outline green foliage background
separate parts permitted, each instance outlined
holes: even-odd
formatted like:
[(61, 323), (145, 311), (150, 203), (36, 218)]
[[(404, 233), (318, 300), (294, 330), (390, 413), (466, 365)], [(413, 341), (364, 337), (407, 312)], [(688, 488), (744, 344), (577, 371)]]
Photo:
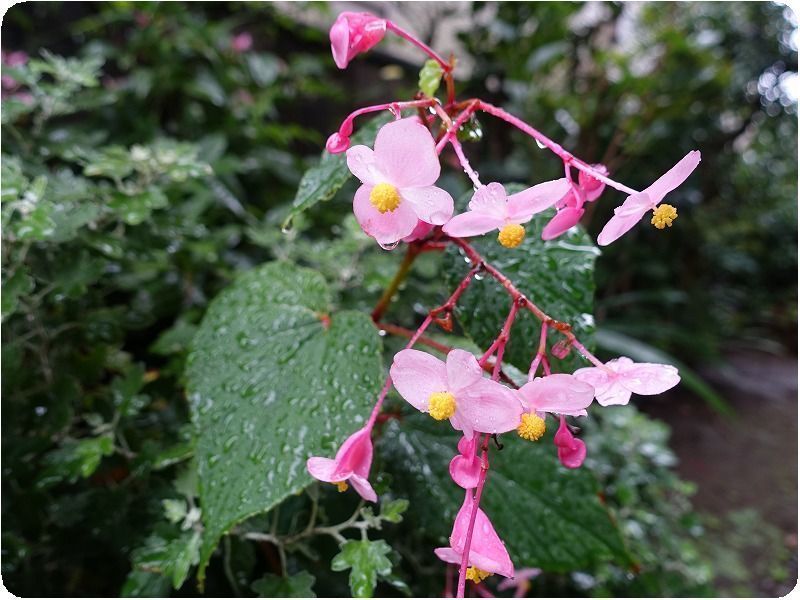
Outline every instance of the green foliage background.
[[(386, 424), (373, 472), (383, 503), (373, 511), (293, 471), (287, 487), (249, 496), (219, 528), (231, 534), (210, 540), (204, 474), (211, 473), (214, 410), (206, 424), (186, 390), (225, 359), (212, 352), (232, 340), (214, 329), (217, 317), (245, 330), (254, 320), (225, 312), (224, 298), (255, 277), (254, 289), (274, 289), (274, 266), (252, 270), (270, 260), (312, 268), (313, 276), (289, 266), (286, 278), (297, 298), (242, 306), (281, 319), (322, 311), (351, 322), (346, 331), (364, 351), (359, 382), (315, 391), (345, 406), (332, 422), (314, 423), (310, 444), (287, 452), (331, 451), (353, 429), (381, 375), (375, 358), (382, 343), (385, 363), (403, 342), (369, 330), (367, 315), (401, 259), (380, 250), (359, 231), (349, 207), (354, 185), (334, 163), (321, 187), (297, 185), (342, 117), (356, 106), (414, 95), (422, 62), (401, 65), (379, 48), (341, 73), (332, 65), (326, 31), (300, 25), (271, 4), (47, 3), (12, 6), (3, 19), (4, 51), (25, 50), (30, 62), (2, 68), (18, 85), (4, 89), (2, 104), (2, 353), (3, 583), (17, 595), (196, 595), (201, 591), (198, 570), (204, 543), (212, 553), (201, 592), (211, 595), (294, 596), (441, 594), (445, 569), (429, 554), (449, 533), (418, 520), (452, 513), (459, 506), (442, 471), (450, 436), (434, 453), (398, 456), (410, 446), (392, 440), (442, 436), (408, 418)], [(703, 151), (702, 169), (672, 197), (682, 217), (667, 233), (640, 226), (597, 258), (595, 316), (601, 331), (643, 339), (692, 366), (716, 358), (724, 345), (793, 346), (797, 303), (797, 106), (780, 84), (796, 73), (795, 18), (784, 6), (756, 3), (643, 4), (632, 14), (624, 5), (602, 3), (602, 16), (587, 25), (577, 20), (581, 3), (476, 3), (470, 6), (475, 25), (461, 40), (476, 62), (470, 78), (459, 83), (462, 96), (480, 95), (521, 115), (585, 159), (602, 161), (633, 188), (647, 185), (692, 147)], [(546, 568), (530, 593), (553, 595), (712, 595), (716, 554), (702, 543), (705, 522), (689, 505), (692, 486), (676, 479), (666, 428), (630, 406), (593, 415), (585, 428), (590, 457), (582, 474), (557, 481), (584, 503), (552, 506), (546, 525), (507, 534), (514, 554)], [(535, 183), (558, 175), (557, 165), (521, 135), (481, 118), (466, 149), (484, 179)], [(421, 256), (391, 312), (392, 321), (409, 327), (445, 296), (441, 275), (457, 256)], [(522, 518), (503, 509), (537, 509), (557, 470), (548, 441), (531, 451), (543, 471), (520, 474), (518, 503), (492, 505), (492, 517), (507, 530)], [(584, 220), (590, 236), (597, 233), (619, 199), (607, 193)], [(256, 473), (293, 442), (271, 437), (267, 455), (242, 447)], [(314, 364), (316, 347), (351, 353), (346, 335), (331, 343), (316, 329), (302, 358)], [(236, 427), (259, 423), (244, 436), (255, 441), (275, 424), (267, 415), (246, 412)], [(253, 335), (264, 363), (276, 360), (268, 327)], [(466, 347), (485, 335), (466, 326), (442, 341)], [(455, 196), (468, 190), (457, 168), (441, 180)], [(442, 483), (423, 494), (419, 474), (433, 468)], [(594, 526), (603, 530), (579, 552), (564, 552)], [(252, 48), (236, 52), (231, 41), (240, 33), (252, 34)], [(332, 22), (331, 6), (312, 3), (305, 7)], [(335, 529), (335, 534), (306, 535), (306, 523)], [(593, 282), (585, 280), (577, 290), (581, 312)], [(614, 33), (627, 22), (636, 34), (621, 40)], [(390, 411), (405, 413), (403, 402), (390, 395)], [(289, 414), (282, 421), (290, 431), (303, 425)], [(561, 523), (570, 510), (584, 529)], [(401, 78), (386, 78), (388, 64), (400, 68)], [(285, 384), (306, 391), (300, 375)], [(607, 530), (597, 525), (596, 515), (609, 516)], [(244, 375), (230, 385), (254, 383)]]

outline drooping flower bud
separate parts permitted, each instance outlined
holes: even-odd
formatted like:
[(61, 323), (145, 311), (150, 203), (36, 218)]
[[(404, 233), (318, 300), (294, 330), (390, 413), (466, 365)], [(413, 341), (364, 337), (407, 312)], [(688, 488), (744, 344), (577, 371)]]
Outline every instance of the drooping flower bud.
[(383, 39), (386, 29), (386, 21), (368, 13), (343, 12), (337, 18), (330, 30), (330, 38), (333, 57), (336, 64), (340, 69), (345, 69), (350, 61), (358, 54), (369, 50)]
[(558, 449), (558, 457), (563, 466), (572, 469), (580, 468), (586, 456), (586, 447), (583, 441), (574, 437), (566, 423), (565, 417), (561, 416), (560, 426), (554, 437), (554, 443)]
[[(578, 183), (580, 187), (584, 192), (586, 201), (594, 201), (601, 195), (605, 188), (605, 184), (591, 175), (580, 170), (578, 178)], [(597, 171), (604, 176), (608, 175), (608, 170), (603, 164), (595, 164), (591, 166)]]

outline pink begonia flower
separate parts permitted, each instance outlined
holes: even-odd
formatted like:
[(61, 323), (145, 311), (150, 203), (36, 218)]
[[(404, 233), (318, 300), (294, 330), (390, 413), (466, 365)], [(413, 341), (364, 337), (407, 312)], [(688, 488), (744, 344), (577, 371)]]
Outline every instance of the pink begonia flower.
[(626, 356), (608, 361), (604, 367), (590, 367), (579, 369), (573, 374), (576, 378), (593, 386), (595, 390), (595, 396), (599, 404), (603, 406), (616, 405), (624, 405), (628, 403), (632, 393), (643, 395), (652, 395), (659, 394), (677, 385), (681, 379), (677, 369), (671, 365), (652, 363), (636, 363)]
[(449, 193), (433, 185), (439, 177), (440, 166), (433, 138), (427, 128), (415, 116), (394, 121), (383, 126), (377, 134), (373, 150), (361, 144), (348, 149), (346, 154), (348, 169), (363, 183), (356, 192), (353, 207), (355, 215), (363, 230), (385, 248), (412, 234), (420, 221), (434, 225), (441, 225), (447, 222), (452, 215), (454, 203)]
[(613, 216), (600, 233), (597, 240), (599, 245), (604, 246), (613, 242), (635, 226), (650, 209), (655, 212), (650, 222), (657, 228), (662, 229), (672, 224), (677, 215), (676, 209), (668, 204), (660, 205), (665, 196), (684, 182), (699, 164), (701, 159), (700, 151), (691, 151), (673, 167), (643, 191), (628, 196), (622, 205), (616, 208)]
[(497, 586), (498, 591), (504, 591), (510, 589), (516, 589), (512, 597), (521, 598), (526, 596), (531, 587), (530, 580), (538, 576), (542, 573), (541, 569), (528, 567), (526, 568), (517, 569), (512, 579), (507, 579), (500, 582)]
[(469, 211), (453, 217), (443, 228), (444, 232), (454, 237), (466, 237), (484, 234), (495, 229), (499, 230), (498, 240), (503, 246), (511, 248), (518, 246), (524, 238), (525, 231), (521, 224), (529, 222), (533, 215), (552, 206), (569, 191), (570, 185), (566, 178), (545, 182), (508, 196), (504, 187), (498, 183), (491, 183), (478, 189), (469, 203)]
[(583, 441), (574, 437), (567, 424), (564, 416), (561, 416), (559, 429), (554, 437), (554, 443), (558, 448), (557, 452), (561, 464), (567, 468), (573, 469), (580, 468), (586, 457), (586, 447)]
[(454, 482), (461, 487), (465, 489), (472, 489), (477, 487), (481, 470), (481, 461), (477, 453), (477, 448), (479, 441), (478, 435), (472, 438), (463, 436), (458, 443), (459, 454), (452, 459), (449, 466), (450, 475)]
[(361, 497), (368, 501), (375, 502), (378, 497), (369, 482), (368, 477), (372, 461), (373, 449), (370, 429), (362, 428), (348, 437), (338, 450), (334, 460), (322, 457), (310, 457), (307, 462), (307, 470), (315, 478), (321, 481), (337, 484), (340, 491), (346, 491), (348, 481)]
[(338, 68), (345, 69), (350, 61), (358, 54), (369, 50), (383, 39), (386, 29), (386, 21), (368, 13), (343, 12), (337, 18), (330, 30), (331, 48), (334, 60)]
[(424, 238), (431, 232), (435, 225), (418, 220), (417, 224), (413, 231), (407, 236), (401, 239), (404, 242), (411, 242), (419, 240)]
[(451, 350), (447, 356), (446, 363), (422, 351), (405, 349), (395, 355), (390, 371), (390, 375), (395, 387), (402, 397), (418, 410), (428, 413), (437, 420), (449, 419), (454, 428), (463, 432), (467, 438), (473, 438), (474, 432), (491, 433), (503, 433), (516, 428), (519, 423), (522, 407), (515, 393), (501, 384), (483, 377), (483, 372), (476, 359), (471, 353), (458, 349)]
[(587, 414), (586, 409), (594, 399), (594, 388), (589, 384), (579, 380), (568, 374), (554, 374), (543, 377), (538, 377), (522, 386), (518, 392), (525, 411), (521, 418), (517, 431), (521, 437), (530, 441), (536, 441), (544, 435), (546, 428), (544, 417), (548, 413), (560, 415), (583, 416)]
[[(23, 51), (14, 51), (7, 53), (2, 50), (1, 58), (2, 64), (11, 67), (16, 67), (25, 65), (28, 62), (29, 58), (27, 53)], [(19, 82), (10, 75), (4, 74), (0, 77), (2, 88), (8, 90), (13, 90), (19, 86)]]
[(247, 32), (243, 32), (234, 36), (231, 40), (230, 44), (233, 51), (237, 53), (245, 53), (251, 49), (253, 42), (253, 38), (251, 34)]
[[(478, 507), (476, 515), (467, 564), (469, 568), (467, 578), (477, 582), (492, 574), (498, 574), (510, 578), (514, 576), (514, 567), (503, 542), (499, 538), (486, 514)], [(460, 565), (464, 551), (474, 501), (471, 491), (467, 491), (462, 506), (457, 514), (449, 541), (451, 546), (435, 548), (435, 554), (442, 560), (449, 563)]]
[[(577, 188), (570, 189), (568, 193), (556, 204), (557, 212), (544, 227), (541, 236), (543, 240), (551, 240), (561, 235), (578, 224), (585, 211), (582, 204), (594, 201), (601, 195), (606, 184), (580, 170)], [(608, 174), (607, 168), (601, 164), (591, 165), (598, 171), (604, 175)]]

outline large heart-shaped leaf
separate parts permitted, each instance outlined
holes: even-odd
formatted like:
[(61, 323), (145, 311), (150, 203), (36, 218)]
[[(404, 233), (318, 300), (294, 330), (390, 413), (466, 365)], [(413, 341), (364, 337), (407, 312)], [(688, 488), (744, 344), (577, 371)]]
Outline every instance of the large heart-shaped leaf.
[[(594, 287), (594, 263), (599, 251), (582, 229), (576, 227), (555, 240), (546, 242), (540, 239), (541, 230), (553, 214), (549, 212), (537, 215), (525, 227), (528, 234), (518, 248), (509, 249), (500, 245), (494, 233), (469, 240), (486, 260), (499, 269), (524, 293), (537, 305), (556, 320), (569, 323), (582, 343), (591, 349), (593, 345), (594, 320), (592, 315)], [(474, 282), (459, 302), (456, 314), (466, 333), (482, 348), (487, 348), (498, 335), (510, 307), (510, 299), (506, 291), (489, 276)], [(526, 372), (539, 344), (540, 322), (524, 310), (513, 326), (511, 342), (507, 346), (504, 359)], [(453, 289), (468, 271), (456, 248), (448, 250), (445, 271), (449, 288)], [(550, 359), (555, 370), (570, 371), (587, 364), (573, 352), (565, 361)], [(548, 340), (552, 345), (564, 337), (551, 330)], [(517, 187), (507, 186), (511, 194)]]
[[(569, 470), (561, 466), (557, 458), (551, 432), (538, 442), (530, 443), (510, 434), (502, 438), (503, 450), (491, 449), (489, 473), (481, 504), (505, 543), (516, 568), (534, 566), (553, 572), (568, 572), (611, 560), (623, 565), (630, 565), (632, 561), (618, 528), (600, 499), (600, 488), (593, 475), (586, 469)], [(458, 437), (449, 426), (415, 414), (400, 425), (395, 421), (386, 428), (379, 445), (379, 450), (395, 481), (395, 487), (410, 496), (411, 503), (407, 518), (417, 530), (439, 538), (446, 545), (455, 515), (463, 500), (463, 490), (450, 479), (448, 465), (455, 453)]]
[(268, 510), (312, 482), (304, 463), (310, 455), (333, 455), (339, 444), (364, 421), (380, 389), (382, 373), (380, 339), (368, 316), (346, 311), (329, 316), (331, 301), (327, 285), (319, 273), (284, 263), (271, 263), (242, 275), (213, 301), (195, 336), (187, 366), (187, 381), (196, 436), (200, 494), (205, 530), (201, 549), (200, 576), (221, 535), (247, 517)]
[[(323, 150), (319, 164), (307, 170), (302, 177), (292, 204), (292, 209), (282, 224), (284, 228), (289, 227), (293, 219), (299, 214), (320, 202), (330, 200), (336, 193), (353, 176), (347, 167), (345, 153), (333, 154)], [(351, 139), (351, 146), (361, 144), (372, 146), (379, 128), (391, 120), (391, 115), (387, 114), (373, 119), (359, 129)]]

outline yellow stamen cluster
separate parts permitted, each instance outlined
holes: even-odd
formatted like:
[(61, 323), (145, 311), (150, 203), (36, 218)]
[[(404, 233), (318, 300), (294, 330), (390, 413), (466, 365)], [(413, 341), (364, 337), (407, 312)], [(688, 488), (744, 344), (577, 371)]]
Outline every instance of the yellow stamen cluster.
[(456, 401), (454, 395), (448, 392), (435, 392), (430, 395), (428, 402), (428, 411), (431, 417), (437, 420), (442, 420), (450, 418), (455, 414), (456, 406)]
[(518, 435), (524, 439), (531, 441), (537, 441), (543, 436), (546, 430), (546, 425), (545, 420), (534, 413), (522, 414), (521, 422), (517, 429)]
[(369, 198), (372, 205), (381, 213), (385, 213), (389, 211), (394, 211), (399, 205), (401, 201), (400, 195), (396, 187), (387, 183), (379, 183), (372, 188)]
[(663, 229), (666, 227), (671, 227), (673, 222), (678, 216), (677, 210), (674, 206), (667, 204), (661, 204), (653, 209), (653, 216), (650, 223), (658, 229)]
[(518, 224), (508, 224), (501, 228), (498, 235), (498, 240), (500, 244), (507, 248), (514, 248), (520, 245), (525, 236), (525, 228)]
[(475, 567), (469, 567), (466, 572), (465, 579), (472, 581), (477, 584), (493, 574)]
[(337, 482), (333, 482), (334, 485), (336, 485), (339, 492), (344, 492), (349, 488), (348, 484), (344, 481), (339, 481)]

